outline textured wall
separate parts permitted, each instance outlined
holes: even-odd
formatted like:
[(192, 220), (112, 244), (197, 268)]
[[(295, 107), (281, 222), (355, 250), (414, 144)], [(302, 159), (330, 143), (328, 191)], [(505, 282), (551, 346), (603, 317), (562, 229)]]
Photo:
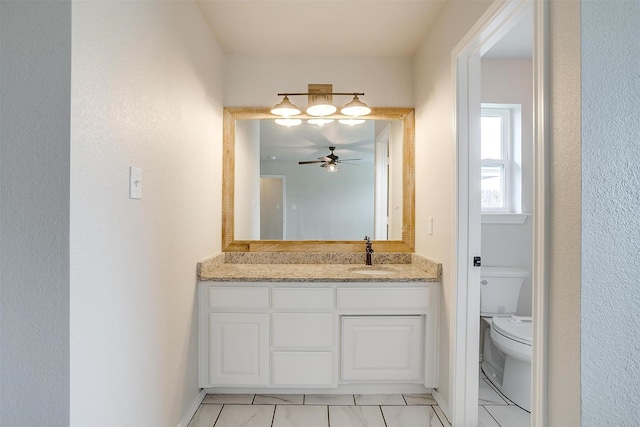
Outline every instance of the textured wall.
[(637, 217), (640, 204), (640, 167), (637, 161), (640, 156), (640, 58), (638, 54), (640, 35), (640, 1), (596, 2), (582, 2), (582, 188), (583, 193), (582, 254), (582, 423), (586, 426), (605, 425), (640, 426), (640, 359), (638, 355), (640, 339), (640, 293), (638, 287), (640, 272), (640, 222)]
[[(178, 426), (199, 394), (197, 379), (196, 262), (220, 251), (222, 100), (224, 55), (193, 2), (73, 2), (71, 158), (71, 426)], [(128, 199), (128, 166), (142, 168), (142, 200)]]
[(66, 426), (69, 422), (69, 108), (71, 37), (71, 3), (67, 1), (44, 2), (30, 1), (0, 1), (0, 137), (0, 416), (0, 426)]

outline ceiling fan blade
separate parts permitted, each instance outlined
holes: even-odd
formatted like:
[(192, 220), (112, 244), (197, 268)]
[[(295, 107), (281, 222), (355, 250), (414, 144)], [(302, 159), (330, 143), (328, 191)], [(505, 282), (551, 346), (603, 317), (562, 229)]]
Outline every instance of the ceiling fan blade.
[(318, 157), (319, 160), (324, 161), (329, 161), (333, 160), (329, 157), (325, 156), (321, 157)]
[(348, 161), (358, 161), (363, 159), (360, 158), (358, 159), (350, 159), (338, 160), (340, 163)]
[(315, 160), (313, 161), (301, 161), (297, 162), (301, 165), (306, 164), (312, 164), (325, 162), (322, 160)]
[(360, 164), (354, 163), (342, 162), (342, 161), (338, 163), (343, 164), (345, 164), (357, 166), (360, 166)]

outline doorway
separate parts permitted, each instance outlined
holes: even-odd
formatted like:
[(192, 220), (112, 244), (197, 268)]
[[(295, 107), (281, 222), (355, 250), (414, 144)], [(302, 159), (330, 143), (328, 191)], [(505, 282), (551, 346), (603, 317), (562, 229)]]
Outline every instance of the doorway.
[(531, 167), (533, 174), (533, 200), (531, 221), (533, 226), (533, 244), (531, 261), (532, 313), (533, 317), (532, 396), (531, 426), (542, 426), (546, 424), (545, 380), (546, 362), (545, 358), (546, 302), (546, 248), (545, 215), (547, 207), (545, 189), (546, 174), (544, 117), (545, 113), (546, 56), (545, 37), (546, 7), (545, 2), (515, 0), (494, 3), (456, 48), (453, 53), (453, 66), (456, 85), (455, 128), (457, 166), (456, 189), (456, 252), (454, 258), (455, 290), (453, 340), (454, 340), (452, 421), (454, 426), (478, 426), (478, 362), (480, 315), (481, 214), (480, 189), (481, 164), (480, 156), (481, 90), (481, 58), (502, 38), (528, 15), (533, 17), (533, 159)]
[(264, 175), (260, 177), (260, 240), (286, 240), (286, 176), (280, 175)]

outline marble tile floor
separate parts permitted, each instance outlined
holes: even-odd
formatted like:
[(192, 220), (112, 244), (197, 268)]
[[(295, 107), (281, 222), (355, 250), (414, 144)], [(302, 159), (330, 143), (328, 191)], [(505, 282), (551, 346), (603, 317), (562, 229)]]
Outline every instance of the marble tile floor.
[[(353, 395), (292, 395), (217, 394), (206, 396), (188, 427), (414, 427), (451, 427), (450, 423), (431, 395), (427, 394)], [(480, 378), (479, 427), (530, 427), (530, 414), (516, 406), (506, 398), (485, 379)]]

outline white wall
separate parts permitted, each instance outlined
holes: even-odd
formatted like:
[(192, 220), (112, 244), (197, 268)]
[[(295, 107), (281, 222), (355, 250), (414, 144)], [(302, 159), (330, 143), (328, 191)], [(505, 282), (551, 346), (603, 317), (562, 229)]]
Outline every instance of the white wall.
[(547, 309), (548, 313), (548, 370), (547, 375), (548, 427), (580, 426), (580, 356), (581, 228), (581, 157), (580, 153), (581, 141), (580, 130), (581, 114), (580, 97), (581, 89), (580, 66), (580, 0), (559, 0), (549, 2), (549, 39), (550, 43), (549, 76), (550, 119), (549, 168), (550, 189), (549, 204), (549, 284)]
[[(308, 83), (332, 83), (334, 92), (365, 92), (362, 100), (370, 106), (383, 107), (413, 107), (413, 93), (411, 59), (398, 57), (342, 57), (296, 56), (277, 57), (232, 55), (227, 57), (224, 102), (224, 106), (253, 106), (270, 107), (282, 100), (276, 94), (282, 92), (306, 92)], [(306, 105), (306, 97), (291, 97), (291, 102)], [(349, 102), (349, 97), (334, 97), (334, 103)]]
[(582, 196), (582, 379), (582, 425), (640, 425), (640, 360), (638, 353), (640, 338), (640, 303), (638, 286), (640, 271), (640, 228), (638, 218), (640, 202), (640, 178), (638, 162), (640, 155), (640, 96), (638, 41), (640, 37), (640, 2), (582, 2)]
[(0, 426), (67, 426), (69, 422), (69, 136), (71, 65), (71, 2), (0, 1), (0, 232)]
[[(301, 166), (295, 163), (275, 162), (262, 162), (261, 175), (286, 175), (286, 235), (288, 240), (360, 240), (367, 236), (373, 235), (374, 221), (374, 164), (361, 163), (357, 165), (341, 165), (337, 173), (328, 173), (317, 164)], [(296, 205), (296, 210), (292, 209), (292, 205)]]
[[(397, 162), (391, 161), (389, 165), (388, 177), (389, 181), (388, 202), (388, 240), (402, 240), (403, 221), (404, 219), (403, 204), (404, 200), (403, 185), (404, 181), (403, 174), (404, 167)], [(390, 122), (389, 139), (389, 159), (395, 159), (403, 158), (403, 151), (404, 127), (401, 122), (394, 121)], [(415, 183), (416, 188), (420, 188), (419, 183)], [(415, 167), (417, 169), (421, 166), (416, 164)]]
[[(438, 394), (450, 405), (452, 397), (452, 373), (448, 362), (452, 357), (450, 344), (454, 297), (454, 284), (452, 280), (452, 259), (454, 252), (455, 237), (454, 232), (455, 163), (453, 133), (453, 90), (451, 53), (455, 46), (488, 7), (490, 3), (481, 1), (453, 1), (447, 2), (433, 28), (427, 33), (425, 41), (414, 58), (416, 127), (416, 253), (440, 262), (443, 266), (439, 361), (440, 365)], [(427, 235), (426, 222), (422, 218), (433, 217), (433, 235)]]
[[(533, 80), (532, 74), (533, 68), (532, 59), (491, 59), (483, 58), (481, 64), (482, 79), (481, 84), (481, 102), (487, 103), (520, 104), (522, 108), (521, 113), (521, 165), (522, 183), (521, 212), (532, 213), (533, 199)], [(530, 216), (523, 225), (482, 223), (481, 249), (483, 265), (496, 266), (519, 267), (531, 272), (532, 264), (532, 222)], [(531, 277), (528, 277), (522, 287), (518, 307), (518, 314), (530, 316), (532, 311)]]
[(260, 122), (253, 120), (237, 120), (236, 125), (235, 152), (234, 215), (234, 239), (239, 240), (260, 240)]
[[(71, 124), (71, 426), (177, 426), (198, 396), (195, 285), (195, 263), (220, 250), (222, 100), (224, 55), (194, 3), (188, 2), (73, 2)], [(142, 200), (128, 200), (128, 166), (142, 168)]]

